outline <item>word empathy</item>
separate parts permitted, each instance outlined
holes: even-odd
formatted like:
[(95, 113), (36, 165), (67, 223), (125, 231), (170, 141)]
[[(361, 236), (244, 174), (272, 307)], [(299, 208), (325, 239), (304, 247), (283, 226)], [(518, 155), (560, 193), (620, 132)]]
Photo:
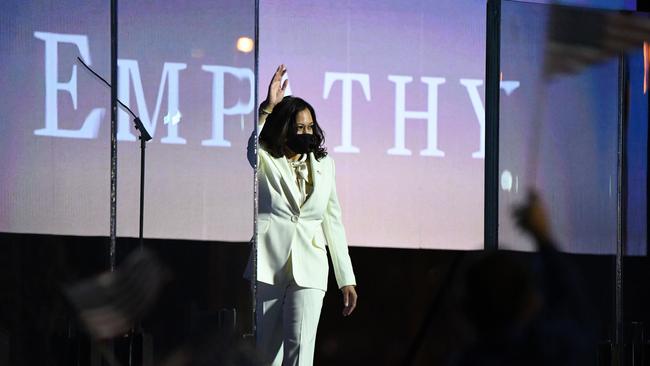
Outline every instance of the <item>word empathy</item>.
[[(69, 92), (75, 111), (77, 107), (77, 65), (72, 65), (71, 76), (67, 82), (59, 82), (59, 69), (58, 50), (62, 44), (75, 45), (85, 63), (91, 64), (88, 37), (83, 35), (35, 32), (34, 37), (43, 41), (45, 45), (45, 127), (34, 131), (34, 135), (66, 138), (89, 139), (97, 138), (100, 125), (105, 115), (105, 108), (94, 108), (87, 116), (79, 129), (63, 129), (58, 126), (58, 92)], [(141, 121), (151, 136), (155, 136), (163, 95), (167, 92), (167, 114), (163, 119), (167, 128), (167, 134), (159, 140), (165, 144), (186, 144), (187, 140), (179, 135), (179, 122), (181, 118), (179, 107), (179, 86), (180, 72), (188, 68), (186, 63), (164, 62), (154, 110), (151, 115), (145, 100), (138, 60), (118, 59), (118, 99), (129, 105), (131, 87), (134, 91), (135, 100)], [(254, 74), (251, 69), (217, 65), (202, 65), (201, 69), (212, 75), (212, 101), (211, 137), (200, 142), (204, 146), (231, 147), (231, 142), (226, 139), (224, 131), (225, 116), (251, 114), (254, 109)], [(419, 110), (406, 110), (406, 86), (413, 81), (413, 77), (404, 75), (388, 75), (387, 79), (394, 84), (395, 95), (394, 134), (394, 145), (386, 151), (388, 155), (412, 155), (412, 151), (405, 146), (406, 120), (427, 120), (426, 148), (418, 153), (422, 156), (442, 157), (446, 154), (438, 148), (438, 88), (447, 81), (445, 77), (420, 77), (420, 81), (427, 86), (427, 109)], [(352, 91), (355, 84), (360, 86), (366, 100), (371, 101), (370, 74), (356, 73), (325, 72), (323, 98), (327, 100), (333, 87), (340, 82), (342, 99), (341, 104), (341, 144), (333, 148), (336, 153), (359, 153), (360, 149), (352, 143)], [(485, 146), (485, 129), (484, 108), (479, 91), (484, 80), (460, 78), (459, 83), (466, 89), (480, 128), (480, 142), (476, 151), (472, 153), (472, 158), (484, 158)], [(233, 106), (225, 106), (225, 75), (233, 76), (238, 82), (248, 86), (249, 96), (247, 101), (238, 100)], [(124, 141), (135, 141), (126, 112), (120, 110), (117, 123), (117, 139)], [(501, 81), (501, 89), (510, 96), (520, 85), (519, 81)]]

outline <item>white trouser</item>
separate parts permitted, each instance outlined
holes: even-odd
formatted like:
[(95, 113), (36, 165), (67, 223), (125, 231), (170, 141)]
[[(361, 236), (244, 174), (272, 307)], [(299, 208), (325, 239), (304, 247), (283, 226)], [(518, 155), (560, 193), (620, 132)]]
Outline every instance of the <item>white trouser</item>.
[(256, 338), (257, 348), (266, 363), (273, 366), (311, 366), (313, 361), (317, 329), (325, 291), (319, 289), (299, 287), (291, 278), (285, 285), (271, 285), (259, 282), (257, 284), (257, 333)]

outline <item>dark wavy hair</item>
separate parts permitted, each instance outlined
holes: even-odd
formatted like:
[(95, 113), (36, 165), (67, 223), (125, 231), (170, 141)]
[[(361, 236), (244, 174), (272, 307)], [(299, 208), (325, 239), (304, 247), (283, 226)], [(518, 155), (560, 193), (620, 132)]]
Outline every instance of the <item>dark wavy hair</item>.
[(301, 98), (290, 96), (285, 96), (282, 101), (275, 106), (272, 113), (268, 116), (260, 134), (259, 140), (261, 145), (273, 156), (277, 158), (284, 156), (286, 142), (289, 137), (296, 134), (296, 117), (299, 112), (305, 109), (309, 109), (314, 123), (313, 128), (313, 135), (315, 138), (315, 148), (313, 152), (317, 160), (324, 158), (327, 154), (325, 147), (323, 146), (324, 140), (324, 133), (317, 121), (315, 112), (312, 106), (307, 102)]

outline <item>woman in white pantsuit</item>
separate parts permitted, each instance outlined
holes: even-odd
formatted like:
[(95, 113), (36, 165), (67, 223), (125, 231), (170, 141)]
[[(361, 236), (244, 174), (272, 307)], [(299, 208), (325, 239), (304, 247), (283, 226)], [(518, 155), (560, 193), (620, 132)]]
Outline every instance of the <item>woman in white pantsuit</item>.
[[(270, 365), (312, 365), (317, 327), (324, 295), (327, 288), (328, 266), (326, 246), (329, 250), (338, 286), (342, 292), (344, 305), (343, 316), (349, 316), (357, 304), (356, 283), (348, 251), (335, 184), (334, 163), (323, 147), (323, 133), (317, 122), (313, 108), (302, 99), (283, 95), (289, 81), (280, 82), (287, 68), (280, 64), (270, 83), (267, 98), (260, 107), (260, 131), (257, 164), (259, 183), (259, 203), (257, 249), (257, 348)], [(249, 143), (249, 157), (253, 157), (252, 151), (255, 135)], [(246, 271), (250, 279), (251, 261)]]

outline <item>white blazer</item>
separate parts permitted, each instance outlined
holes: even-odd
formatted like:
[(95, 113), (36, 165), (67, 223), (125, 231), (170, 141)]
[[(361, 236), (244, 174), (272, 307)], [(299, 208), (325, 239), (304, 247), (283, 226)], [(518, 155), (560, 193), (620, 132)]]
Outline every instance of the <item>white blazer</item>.
[[(328, 270), (326, 246), (328, 246), (338, 287), (356, 284), (348, 249), (345, 233), (341, 218), (341, 210), (336, 193), (334, 160), (327, 156), (318, 161), (311, 152), (309, 158), (313, 188), (312, 193), (300, 208), (299, 201), (300, 193), (289, 163), (285, 157), (275, 158), (260, 146), (258, 150), (258, 190), (257, 281), (275, 285), (282, 277), (282, 271), (291, 254), (292, 274), (297, 286), (327, 290)], [(248, 153), (249, 161), (254, 161), (254, 133), (248, 143)], [(251, 252), (245, 276), (250, 279), (252, 257)]]

